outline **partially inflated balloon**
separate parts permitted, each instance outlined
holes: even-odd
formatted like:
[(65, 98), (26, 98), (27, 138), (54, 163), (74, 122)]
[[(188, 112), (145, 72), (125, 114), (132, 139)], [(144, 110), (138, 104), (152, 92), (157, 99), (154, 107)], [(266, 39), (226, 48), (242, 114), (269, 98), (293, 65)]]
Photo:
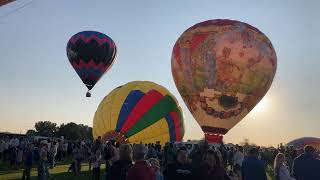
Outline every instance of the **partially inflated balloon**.
[(223, 136), (216, 136), (225, 134), (250, 112), (253, 108), (263, 97), (271, 86), (276, 70), (277, 61), (275, 52), (271, 43), (267, 37), (256, 28), (248, 24), (237, 21), (221, 19), (202, 22), (191, 27), (182, 34), (175, 44), (172, 55), (172, 72), (176, 86), (189, 109), (209, 140), (216, 141), (221, 141)]
[(305, 147), (303, 146), (309, 145), (313, 146), (315, 148), (320, 151), (320, 138), (310, 137), (302, 137), (304, 138), (300, 138), (290, 141), (291, 142), (287, 143), (287, 146), (292, 146), (297, 149), (302, 149)]
[[(91, 31), (84, 31), (76, 34), (71, 37), (67, 45), (67, 54), (69, 61), (83, 82), (87, 87), (89, 92), (106, 71), (110, 68), (114, 61), (116, 56), (116, 46), (114, 42), (111, 38), (104, 34), (99, 32)], [(87, 96), (90, 96), (90, 93), (87, 93)]]
[(106, 140), (113, 139), (121, 143), (131, 142), (132, 143), (137, 143), (141, 142), (146, 143), (153, 143), (158, 141), (162, 144), (169, 142), (181, 141), (184, 135), (184, 124), (182, 111), (175, 98), (166, 88), (152, 82), (144, 81), (134, 81), (126, 84), (113, 90), (102, 100), (95, 114), (93, 122), (93, 135), (95, 139), (99, 136)]

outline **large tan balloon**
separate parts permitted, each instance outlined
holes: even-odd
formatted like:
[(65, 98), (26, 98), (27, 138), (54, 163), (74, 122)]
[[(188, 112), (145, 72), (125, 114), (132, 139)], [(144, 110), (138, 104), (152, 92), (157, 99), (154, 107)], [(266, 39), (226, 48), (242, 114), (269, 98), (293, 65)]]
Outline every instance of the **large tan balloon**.
[(260, 31), (256, 28), (242, 22), (230, 20), (223, 20), (219, 19), (202, 22), (193, 26), (184, 32), (176, 42), (173, 50), (171, 62), (173, 75), (175, 83), (185, 103), (204, 132), (206, 137), (213, 140), (221, 136), (215, 136), (225, 134), (248, 114), (263, 97), (270, 87), (276, 71), (277, 63), (276, 55), (270, 40)]

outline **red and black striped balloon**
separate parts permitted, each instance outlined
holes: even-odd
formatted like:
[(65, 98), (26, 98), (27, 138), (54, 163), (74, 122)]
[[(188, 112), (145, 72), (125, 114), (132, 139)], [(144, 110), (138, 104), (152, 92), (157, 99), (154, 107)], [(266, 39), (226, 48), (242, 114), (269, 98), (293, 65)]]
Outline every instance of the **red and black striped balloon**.
[(76, 34), (71, 37), (67, 45), (67, 54), (69, 61), (85, 85), (87, 86), (88, 90), (91, 90), (97, 82), (102, 76), (112, 65), (114, 61), (116, 56), (117, 50), (115, 43), (111, 38), (104, 34), (99, 32), (93, 31), (84, 31)]

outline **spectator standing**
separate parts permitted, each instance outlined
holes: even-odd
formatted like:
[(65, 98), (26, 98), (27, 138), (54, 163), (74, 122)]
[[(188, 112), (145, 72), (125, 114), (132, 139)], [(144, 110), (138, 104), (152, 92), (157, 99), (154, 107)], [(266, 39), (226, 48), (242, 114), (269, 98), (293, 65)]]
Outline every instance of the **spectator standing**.
[(294, 180), (294, 178), (291, 178), (290, 175), (289, 171), (286, 165), (285, 164), (285, 159), (286, 159), (284, 154), (282, 153), (278, 153), (275, 159), (274, 164), (274, 169), (275, 179), (278, 180)]
[(33, 162), (34, 157), (33, 154), (33, 145), (31, 144), (30, 143), (27, 151), (25, 155), (24, 168), (22, 179), (22, 180), (27, 179), (25, 180), (30, 180), (30, 174)]
[(49, 176), (47, 164), (47, 153), (46, 151), (42, 151), (40, 155), (40, 159), (38, 165), (38, 176), (39, 180), (46, 180)]
[[(184, 147), (180, 147), (177, 152), (177, 154), (176, 161), (173, 163), (168, 165), (164, 171), (163, 173), (164, 179), (165, 180), (191, 180), (193, 179), (192, 168), (188, 161), (187, 149)], [(196, 170), (198, 172), (200, 171), (198, 167)]]
[(160, 164), (158, 160), (154, 158), (152, 158), (148, 160), (152, 168), (155, 173), (155, 180), (162, 180), (164, 179), (162, 174), (160, 170)]
[(254, 147), (249, 150), (248, 157), (243, 161), (241, 169), (242, 179), (245, 180), (267, 180), (267, 178), (264, 163), (260, 160), (258, 158), (259, 153), (257, 148)]
[(223, 166), (223, 165), (219, 159), (217, 154), (215, 151), (211, 150), (208, 150), (204, 153), (201, 164), (198, 166), (200, 166), (200, 170), (201, 171), (197, 172), (196, 178), (202, 179), (205, 180), (209, 179), (220, 180), (231, 180), (229, 176), (227, 174)]
[(93, 171), (92, 175), (93, 173), (92, 179), (95, 180), (99, 180), (100, 178), (100, 170), (101, 162), (102, 158), (100, 150), (97, 150), (96, 153), (94, 160), (93, 167)]
[(293, 167), (293, 177), (297, 179), (298, 180), (320, 180), (320, 160), (316, 158), (315, 157), (315, 149), (311, 146), (308, 145), (304, 147), (304, 153), (303, 153), (298, 157), (294, 160)]
[(133, 146), (133, 158), (135, 162), (135, 164), (129, 169), (128, 174), (126, 180), (155, 180), (155, 174), (152, 169), (150, 165), (146, 160), (145, 162), (146, 151), (147, 153), (147, 148), (142, 144), (137, 144)]
[(233, 158), (234, 166), (234, 172), (239, 176), (241, 176), (241, 170), (242, 164), (244, 159), (243, 148), (242, 146), (237, 146), (236, 149), (236, 151)]
[(107, 180), (113, 180), (111, 179), (121, 180), (125, 180), (129, 169), (132, 165), (132, 150), (131, 146), (127, 144), (124, 144), (120, 146), (119, 151), (119, 156), (120, 156), (118, 161), (114, 162), (107, 172), (106, 177)]

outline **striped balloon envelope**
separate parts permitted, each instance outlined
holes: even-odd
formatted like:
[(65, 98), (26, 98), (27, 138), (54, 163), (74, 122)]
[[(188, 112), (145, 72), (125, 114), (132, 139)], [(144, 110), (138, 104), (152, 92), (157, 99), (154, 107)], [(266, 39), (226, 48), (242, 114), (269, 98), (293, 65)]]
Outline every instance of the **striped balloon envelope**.
[(67, 50), (67, 55), (70, 63), (82, 81), (88, 89), (87, 97), (90, 97), (90, 91), (104, 74), (110, 69), (116, 59), (117, 49), (115, 42), (108, 36), (102, 33), (95, 31), (82, 31), (72, 36), (68, 42), (66, 50)]
[(310, 145), (319, 150), (320, 152), (320, 138), (312, 137), (304, 137), (300, 138), (293, 140), (286, 144), (288, 146), (292, 146), (297, 149), (303, 149), (305, 145)]
[(120, 143), (154, 143), (158, 141), (162, 144), (169, 142), (181, 141), (184, 135), (184, 128), (183, 113), (174, 96), (164, 87), (155, 83), (147, 81), (133, 81), (117, 88), (110, 92), (100, 103), (95, 114), (93, 122), (93, 135), (95, 139), (100, 136), (105, 140), (115, 140)]

